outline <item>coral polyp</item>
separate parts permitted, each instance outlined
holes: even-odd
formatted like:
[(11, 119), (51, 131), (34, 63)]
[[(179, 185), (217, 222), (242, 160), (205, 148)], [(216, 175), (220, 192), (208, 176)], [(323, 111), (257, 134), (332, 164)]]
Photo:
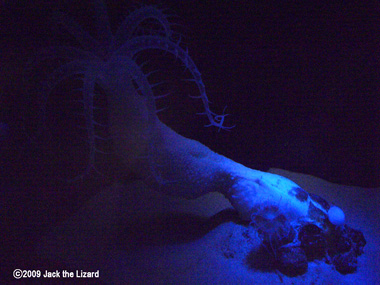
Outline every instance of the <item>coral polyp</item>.
[[(146, 6), (136, 10), (124, 19), (115, 33), (112, 33), (105, 6), (102, 1), (95, 1), (94, 6), (97, 31), (96, 37), (94, 37), (69, 16), (60, 12), (55, 12), (55, 19), (78, 43), (79, 47), (62, 45), (45, 48), (35, 55), (34, 59), (30, 61), (30, 66), (39, 66), (59, 60), (63, 62), (44, 79), (40, 90), (39, 125), (40, 130), (46, 122), (46, 112), (48, 97), (59, 84), (70, 78), (79, 79), (82, 83), (81, 91), (82, 95), (83, 112), (89, 147), (88, 162), (85, 171), (75, 178), (82, 178), (95, 169), (95, 158), (98, 151), (97, 140), (102, 138), (97, 135), (96, 128), (100, 123), (95, 120), (94, 112), (96, 108), (94, 101), (97, 94), (96, 90), (97, 86), (106, 91), (109, 113), (109, 120), (112, 139), (116, 141), (120, 136), (131, 141), (132, 130), (128, 136), (118, 125), (120, 121), (125, 121), (125, 110), (119, 110), (120, 106), (127, 106), (133, 114), (132, 108), (138, 105), (136, 97), (142, 102), (140, 113), (127, 119), (136, 125), (143, 125), (145, 130), (138, 130), (142, 133), (155, 125), (156, 117), (156, 98), (148, 79), (148, 74), (145, 74), (136, 60), (137, 55), (146, 51), (157, 49), (171, 54), (181, 62), (192, 75), (192, 80), (198, 87), (200, 94), (196, 97), (202, 100), (204, 107), (202, 114), (206, 115), (209, 121), (209, 126), (214, 126), (220, 129), (229, 129), (225, 124), (225, 118), (227, 114), (218, 115), (210, 110), (209, 102), (200, 72), (186, 50), (180, 46), (180, 41), (176, 40), (167, 17), (161, 10), (151, 6)], [(144, 29), (143, 24), (148, 20), (156, 22), (155, 29)], [(116, 153), (118, 143), (115, 143)], [(131, 151), (130, 156), (134, 156)]]

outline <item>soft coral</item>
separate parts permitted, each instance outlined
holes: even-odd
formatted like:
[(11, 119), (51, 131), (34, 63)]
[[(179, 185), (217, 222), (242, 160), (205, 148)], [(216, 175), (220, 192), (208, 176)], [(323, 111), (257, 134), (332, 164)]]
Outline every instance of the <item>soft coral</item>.
[[(133, 136), (143, 133), (148, 134), (152, 131), (148, 129), (157, 121), (155, 98), (146, 74), (142, 70), (135, 60), (136, 54), (151, 49), (158, 49), (171, 53), (183, 63), (193, 76), (193, 81), (197, 84), (205, 109), (202, 114), (207, 115), (211, 125), (224, 129), (229, 129), (224, 124), (224, 119), (227, 114), (218, 115), (211, 111), (201, 75), (187, 51), (180, 47), (179, 42), (174, 40), (172, 29), (166, 15), (160, 10), (149, 5), (136, 10), (126, 17), (114, 34), (112, 34), (104, 2), (97, 0), (94, 4), (97, 34), (96, 39), (86, 31), (73, 19), (67, 15), (57, 11), (54, 16), (56, 20), (80, 44), (80, 48), (69, 46), (56, 46), (43, 49), (35, 57), (31, 64), (36, 65), (54, 59), (64, 60), (63, 64), (59, 65), (44, 82), (41, 92), (40, 121), (40, 130), (46, 121), (46, 108), (48, 96), (58, 84), (69, 78), (78, 78), (83, 82), (82, 93), (83, 115), (84, 115), (89, 147), (89, 159), (84, 173), (79, 175), (74, 179), (81, 178), (95, 170), (95, 155), (97, 151), (97, 139), (101, 139), (96, 133), (96, 127), (97, 123), (94, 118), (94, 102), (96, 85), (100, 85), (103, 90), (107, 91), (108, 109), (111, 134), (115, 147), (115, 151), (118, 152), (118, 140), (122, 137), (131, 143), (142, 144)], [(160, 28), (143, 33), (139, 33), (139, 27), (148, 19), (156, 21)], [(132, 157), (142, 153), (133, 148), (129, 154), (130, 158), (124, 158), (130, 162)], [(138, 108), (140, 113), (134, 113), (133, 108)], [(119, 126), (128, 120), (128, 125)], [(136, 129), (137, 125), (141, 129)]]

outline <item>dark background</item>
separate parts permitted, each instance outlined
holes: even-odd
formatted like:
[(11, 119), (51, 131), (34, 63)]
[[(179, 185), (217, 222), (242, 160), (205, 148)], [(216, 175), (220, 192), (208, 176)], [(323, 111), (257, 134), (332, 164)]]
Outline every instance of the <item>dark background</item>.
[[(195, 85), (181, 80), (191, 77), (178, 60), (167, 54), (146, 54), (151, 66), (172, 81), (164, 87), (176, 93), (160, 104), (169, 108), (159, 114), (162, 120), (182, 135), (201, 141), (213, 150), (247, 166), (265, 171), (273, 167), (309, 174), (340, 184), (374, 187), (380, 185), (379, 87), (380, 53), (380, 5), (374, 1), (347, 1), (335, 4), (327, 1), (145, 1), (144, 4), (154, 4), (176, 17), (170, 17), (175, 31), (182, 34), (182, 47), (188, 47), (189, 53), (201, 72), (213, 111), (220, 113), (226, 105), (226, 112), (232, 114), (226, 118), (226, 125), (237, 125), (230, 131), (219, 131), (215, 128), (203, 128), (208, 123), (205, 117), (194, 114), (202, 111), (202, 105), (195, 99), (189, 99), (187, 95), (198, 95)], [(1, 120), (10, 126), (10, 138), (2, 146), (3, 157), (9, 152), (22, 145), (23, 136), (20, 130), (26, 119), (23, 102), (26, 92), (23, 88), (22, 73), (23, 65), (30, 55), (42, 47), (61, 42), (76, 43), (62, 31), (56, 28), (49, 17), (51, 10), (59, 7), (70, 14), (89, 30), (93, 30), (91, 15), (91, 5), (85, 1), (5, 1), (1, 8)], [(110, 11), (110, 18), (114, 29), (122, 20), (124, 15), (141, 5), (143, 1), (106, 1)]]

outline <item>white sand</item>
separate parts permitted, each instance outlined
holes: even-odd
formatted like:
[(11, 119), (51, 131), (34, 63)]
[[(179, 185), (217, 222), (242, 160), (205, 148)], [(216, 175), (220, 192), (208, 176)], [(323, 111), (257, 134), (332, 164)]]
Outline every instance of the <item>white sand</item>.
[(337, 185), (309, 175), (299, 174), (277, 169), (269, 171), (289, 178), (308, 191), (319, 195), (331, 203), (334, 203), (345, 211), (347, 225), (362, 231), (367, 241), (363, 255), (358, 258), (358, 269), (356, 273), (343, 275), (334, 270), (333, 266), (320, 261), (310, 262), (308, 272), (301, 276), (292, 278), (276, 272), (262, 272), (249, 267), (244, 260), (251, 249), (258, 246), (259, 240), (252, 230), (248, 236), (244, 234), (247, 228), (239, 223), (233, 212), (221, 211), (231, 207), (228, 201), (218, 193), (211, 193), (195, 200), (186, 200), (165, 196), (147, 189), (143, 183), (135, 182), (125, 185), (116, 185), (101, 192), (90, 200), (81, 210), (65, 223), (52, 230), (51, 234), (43, 240), (38, 250), (47, 263), (51, 260), (59, 261), (68, 269), (100, 270), (101, 279), (107, 283), (138, 284), (272, 284), (280, 283), (291, 284), (380, 284), (380, 252), (380, 217), (378, 209), (380, 202), (380, 188), (372, 189)]

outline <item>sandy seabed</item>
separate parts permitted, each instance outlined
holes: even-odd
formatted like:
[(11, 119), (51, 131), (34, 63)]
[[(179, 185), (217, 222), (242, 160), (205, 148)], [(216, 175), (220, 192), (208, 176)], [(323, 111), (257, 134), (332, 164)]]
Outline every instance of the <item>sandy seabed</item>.
[(358, 257), (358, 268), (355, 273), (343, 275), (336, 271), (332, 265), (318, 260), (309, 263), (307, 273), (301, 276), (289, 277), (279, 272), (255, 268), (246, 258), (256, 258), (256, 264), (261, 260), (254, 256), (253, 250), (261, 243), (256, 234), (251, 231), (247, 236), (247, 225), (241, 223), (228, 201), (220, 193), (210, 193), (193, 201), (166, 196), (150, 190), (141, 182), (137, 181), (122, 185), (115, 185), (99, 193), (86, 203), (81, 210), (64, 223), (54, 228), (37, 246), (37, 252), (46, 263), (53, 262), (71, 270), (100, 271), (100, 277), (97, 281), (114, 284), (288, 284), (380, 284), (380, 235), (379, 224), (380, 188), (363, 188), (333, 184), (310, 175), (300, 174), (278, 169), (270, 169), (269, 172), (281, 175), (292, 180), (307, 191), (317, 194), (345, 211), (346, 221), (349, 226), (363, 232), (367, 242), (364, 248), (364, 254)]

